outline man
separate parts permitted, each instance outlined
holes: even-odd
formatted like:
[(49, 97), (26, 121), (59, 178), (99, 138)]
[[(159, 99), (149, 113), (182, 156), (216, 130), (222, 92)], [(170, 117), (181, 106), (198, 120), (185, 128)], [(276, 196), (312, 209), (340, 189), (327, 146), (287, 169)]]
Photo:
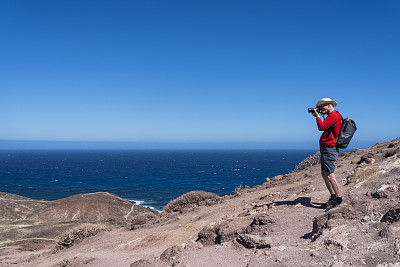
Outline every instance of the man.
[(323, 132), (319, 140), (321, 159), (321, 174), (329, 191), (331, 196), (327, 204), (327, 211), (333, 208), (342, 204), (342, 195), (339, 183), (337, 181), (334, 173), (335, 169), (335, 162), (338, 156), (339, 152), (338, 148), (336, 148), (336, 141), (335, 137), (339, 136), (342, 121), (340, 113), (333, 109), (337, 105), (336, 101), (329, 98), (323, 98), (317, 102), (316, 107), (320, 109), (320, 113), (328, 116), (322, 121), (316, 109), (312, 114), (316, 119), (318, 130)]

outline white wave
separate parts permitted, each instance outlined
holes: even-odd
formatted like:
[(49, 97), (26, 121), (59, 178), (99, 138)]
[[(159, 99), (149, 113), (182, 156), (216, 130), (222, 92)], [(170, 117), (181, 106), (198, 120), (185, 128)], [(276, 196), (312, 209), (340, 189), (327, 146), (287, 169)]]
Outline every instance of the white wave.
[(156, 211), (161, 212), (161, 210), (157, 209), (154, 207), (150, 205), (144, 201), (143, 200), (139, 200), (125, 199), (131, 202), (133, 202), (137, 205), (143, 206), (144, 207), (149, 208)]
[(145, 201), (138, 200), (126, 199), (127, 200), (131, 202), (133, 202), (137, 205), (142, 205)]
[(163, 211), (155, 208), (155, 207), (147, 205), (141, 205), (141, 206), (149, 208), (152, 210), (160, 212), (161, 212)]

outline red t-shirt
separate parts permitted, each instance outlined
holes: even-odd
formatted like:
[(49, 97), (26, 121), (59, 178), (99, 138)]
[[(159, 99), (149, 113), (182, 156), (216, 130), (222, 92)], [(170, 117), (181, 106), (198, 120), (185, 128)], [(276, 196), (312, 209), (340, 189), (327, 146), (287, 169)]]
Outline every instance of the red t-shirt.
[(338, 137), (340, 130), (342, 122), (340, 113), (337, 111), (333, 111), (333, 112), (329, 114), (327, 118), (322, 121), (321, 118), (317, 117), (316, 119), (319, 131), (324, 131), (321, 136), (319, 142), (320, 145), (324, 145), (326, 146), (333, 147), (336, 145), (336, 141), (334, 136), (332, 132), (328, 131), (331, 125), (335, 124), (335, 126), (333, 130), (335, 132), (336, 136), (337, 137)]

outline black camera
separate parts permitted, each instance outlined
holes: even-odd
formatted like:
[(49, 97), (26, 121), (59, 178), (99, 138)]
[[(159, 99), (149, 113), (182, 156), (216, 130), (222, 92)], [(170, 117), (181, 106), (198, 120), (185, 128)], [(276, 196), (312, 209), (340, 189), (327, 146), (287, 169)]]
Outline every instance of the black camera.
[(311, 113), (318, 112), (316, 113), (321, 113), (321, 111), (319, 107), (315, 107), (317, 108), (308, 108), (308, 112)]

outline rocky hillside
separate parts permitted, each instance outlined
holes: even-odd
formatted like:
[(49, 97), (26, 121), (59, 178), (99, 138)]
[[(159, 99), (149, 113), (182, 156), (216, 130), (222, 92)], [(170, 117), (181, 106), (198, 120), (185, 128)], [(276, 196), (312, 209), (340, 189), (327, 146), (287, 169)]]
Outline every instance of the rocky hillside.
[(91, 223), (104, 224), (109, 226), (118, 225), (126, 225), (137, 215), (143, 213), (154, 213), (150, 209), (136, 205), (113, 194), (101, 192), (97, 193), (83, 194), (76, 195), (63, 199), (52, 201), (43, 201), (31, 199), (7, 193), (0, 193), (0, 246), (21, 245), (30, 249), (54, 244), (58, 237), (67, 231), (84, 223)]
[[(154, 217), (150, 216), (143, 220), (134, 220), (131, 226), (100, 232), (69, 248), (54, 252), (55, 243), (29, 251), (5, 242), (0, 249), (0, 263), (4, 266), (14, 265), (23, 266), (382, 266), (400, 266), (400, 137), (392, 141), (377, 144), (369, 148), (340, 154), (337, 163), (336, 176), (341, 184), (344, 194), (344, 201), (342, 205), (325, 213), (323, 205), (329, 198), (329, 194), (320, 175), (320, 166), (316, 164), (291, 173), (266, 179), (264, 184), (251, 188), (246, 188), (231, 196), (225, 196), (215, 201), (209, 201), (200, 206), (192, 206), (179, 209), (175, 212), (165, 213)], [(68, 214), (57, 212), (44, 212), (51, 208), (38, 201), (35, 207), (17, 206), (25, 214), (32, 214), (28, 210), (40, 210), (52, 220), (78, 218), (72, 207)], [(24, 198), (14, 196), (2, 199), (2, 206), (7, 205), (9, 210), (16, 209), (18, 201), (30, 201)], [(17, 213), (9, 212), (10, 217), (1, 215), (2, 221), (23, 223), (17, 220), (28, 220), (29, 216), (23, 218)], [(93, 207), (89, 207), (83, 214), (91, 214)], [(125, 216), (129, 210), (128, 206), (120, 213)], [(92, 218), (108, 218), (95, 213)], [(34, 219), (43, 220), (38, 213)], [(20, 231), (16, 229), (14, 235)]]

